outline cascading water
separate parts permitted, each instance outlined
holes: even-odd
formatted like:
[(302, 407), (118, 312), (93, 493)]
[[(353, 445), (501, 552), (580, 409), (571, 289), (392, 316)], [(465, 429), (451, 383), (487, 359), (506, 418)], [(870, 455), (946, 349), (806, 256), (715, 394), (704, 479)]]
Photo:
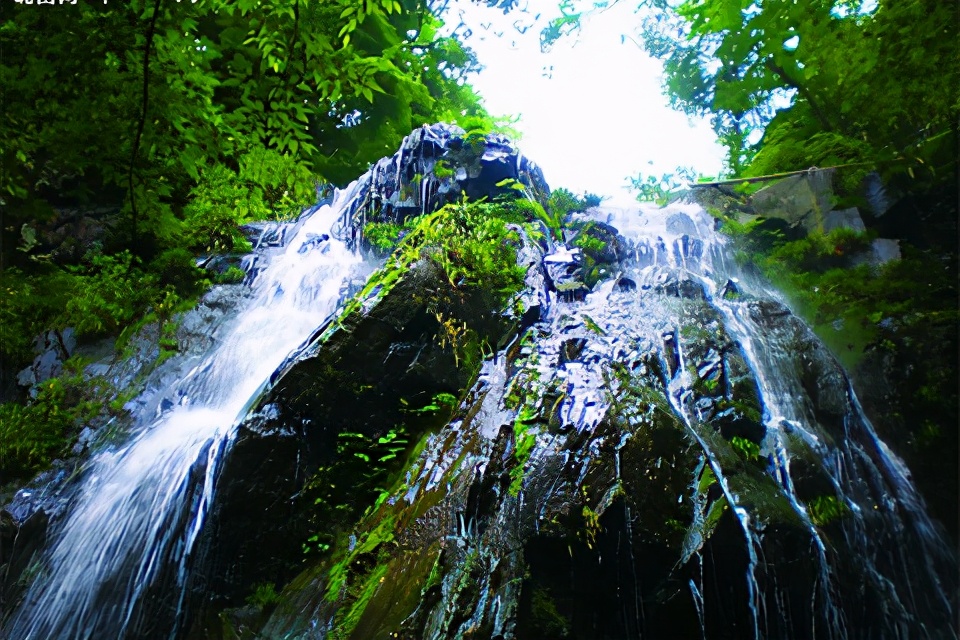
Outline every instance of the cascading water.
[[(80, 495), (43, 558), (41, 572), (7, 625), (2, 637), (29, 640), (122, 638), (135, 626), (139, 602), (160, 574), (169, 574), (181, 587), (185, 581), (186, 563), (211, 501), (219, 461), (234, 435), (235, 427), (277, 369), (336, 309), (344, 281), (362, 266), (362, 259), (336, 238), (330, 238), (331, 229), (353, 203), (358, 188), (356, 183), (335, 196), (334, 202), (303, 216), (296, 234), (254, 280), (249, 302), (225, 331), (220, 341), (187, 376), (168, 388), (160, 413), (140, 428), (128, 444), (99, 453), (89, 465)], [(149, 637), (163, 637), (172, 632), (167, 629)]]
[[(840, 367), (820, 347), (818, 352), (790, 354), (798, 345), (790, 342), (799, 323), (780, 306), (779, 297), (765, 282), (732, 262), (726, 240), (715, 231), (715, 221), (697, 206), (675, 206), (665, 210), (649, 208), (638, 211), (599, 210), (594, 218), (614, 226), (633, 244), (633, 274), (648, 290), (669, 277), (696, 281), (721, 317), (727, 332), (737, 341), (755, 378), (763, 408), (762, 421), (765, 431), (759, 454), (768, 460), (767, 468), (810, 535), (809, 548), (819, 570), (813, 608), (818, 619), (811, 623), (817, 637), (839, 638), (862, 637), (917, 638), (958, 637), (951, 630), (956, 558), (929, 516), (904, 464), (879, 440)], [(690, 373), (680, 364), (669, 383), (671, 403), (699, 444), (742, 528), (749, 557), (747, 581), (753, 638), (767, 637), (775, 617), (781, 624), (790, 618), (788, 610), (768, 611), (757, 574), (763, 551), (764, 526), (757, 524), (723, 477), (724, 470), (701, 433), (710, 428), (699, 420)], [(812, 451), (843, 504), (842, 540), (830, 541), (814, 523), (809, 506), (799, 498), (790, 465), (802, 450)], [(816, 409), (798, 371), (797, 357), (823, 369), (832, 369), (835, 379), (822, 381), (840, 425), (830, 425), (830, 416)], [(841, 553), (848, 564), (856, 565), (855, 578), (836, 569)], [(701, 596), (691, 580), (695, 600)], [(775, 595), (768, 602), (783, 602)], [(763, 300), (775, 303), (765, 308)]]
[[(486, 344), (508, 345), (484, 362), (474, 385), (436, 335), (428, 296), (449, 285), (465, 294), (427, 259), (399, 276), (394, 288), (375, 286), (341, 328), (317, 333), (342, 296), (342, 282), (362, 269), (355, 248), (368, 220), (397, 222), (455, 199), (463, 188), (473, 198), (493, 196), (508, 167), (538, 198), (545, 189), (537, 170), (497, 137), (483, 154), (456, 142), (464, 132), (436, 124), (409, 135), (400, 151), (299, 223), (293, 236), (254, 279), (248, 306), (219, 332), (223, 338), (187, 376), (165, 390), (158, 415), (143, 418), (128, 444), (99, 453), (86, 467), (77, 499), (53, 530), (38, 576), (3, 630), (3, 637), (24, 639), (220, 637), (231, 614), (261, 637), (424, 637), (723, 637), (803, 639), (955, 638), (956, 558), (929, 517), (905, 467), (876, 435), (840, 365), (761, 277), (737, 265), (711, 217), (697, 206), (589, 210), (567, 230), (569, 247), (518, 226), (519, 263), (527, 267), (526, 288), (505, 316), (510, 318)], [(344, 422), (374, 440), (418, 412), (409, 402), (460, 390), (462, 402), (445, 428), (409, 436), (420, 441), (400, 483), (370, 507), (348, 542), (313, 560), (298, 578), (305, 527), (343, 526), (318, 521), (309, 487), (317, 468), (336, 460)], [(244, 598), (265, 579), (283, 588), (281, 607), (242, 619)], [(454, 165), (456, 179), (429, 175), (439, 158)], [(479, 312), (465, 303), (463, 322), (490, 319), (486, 302)]]

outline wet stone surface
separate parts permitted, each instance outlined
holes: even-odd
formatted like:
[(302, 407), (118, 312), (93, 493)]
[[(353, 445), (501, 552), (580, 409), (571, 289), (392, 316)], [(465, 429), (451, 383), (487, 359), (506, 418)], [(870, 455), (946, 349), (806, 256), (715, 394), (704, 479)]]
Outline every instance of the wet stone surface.
[[(853, 532), (882, 527), (885, 516), (862, 519), (856, 514), (882, 490), (909, 504), (910, 493), (877, 446), (868, 449), (870, 429), (850, 399), (847, 377), (818, 341), (783, 305), (765, 299), (745, 276), (720, 259), (709, 222), (681, 211), (644, 223), (660, 232), (618, 236), (623, 255), (592, 288), (579, 286), (583, 258), (567, 247), (546, 253), (541, 267), (546, 277), (528, 277), (526, 299), (538, 301), (539, 318), (484, 367), (447, 426), (430, 436), (381, 506), (368, 513), (356, 529), (357, 540), (383, 539), (362, 569), (348, 569), (346, 584), (330, 594), (330, 570), (352, 555), (336, 554), (292, 583), (262, 631), (269, 638), (321, 629), (357, 637), (449, 638), (595, 637), (848, 637), (845, 628), (865, 637), (899, 625), (912, 629), (910, 609), (870, 575), (877, 569), (900, 594), (923, 583), (922, 572), (904, 574), (888, 564), (855, 568), (847, 558), (876, 553), (892, 540), (867, 544)], [(878, 484), (872, 490), (832, 474), (835, 458), (846, 459)], [(950, 605), (934, 605), (926, 613), (947, 634)], [(952, 563), (953, 556), (932, 544), (924, 550)], [(401, 583), (369, 582), (376, 575), (402, 576)], [(843, 432), (842, 424), (861, 423), (857, 439)], [(557, 283), (577, 284), (577, 296), (565, 295)], [(883, 600), (883, 618), (868, 613)], [(614, 224), (624, 216), (613, 211), (605, 220)], [(400, 603), (384, 614), (388, 602)]]

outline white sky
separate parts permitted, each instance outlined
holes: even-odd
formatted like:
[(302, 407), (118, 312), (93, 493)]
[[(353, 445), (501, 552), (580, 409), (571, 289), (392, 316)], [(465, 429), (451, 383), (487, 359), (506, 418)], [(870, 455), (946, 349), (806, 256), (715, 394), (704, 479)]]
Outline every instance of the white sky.
[[(704, 175), (716, 175), (722, 167), (724, 152), (706, 121), (694, 121), (670, 108), (662, 92), (661, 63), (648, 57), (630, 37), (622, 41), (621, 34), (632, 35), (640, 20), (634, 13), (635, 3), (621, 2), (608, 10), (587, 18), (579, 35), (559, 40), (547, 55), (540, 52), (539, 37), (542, 22), (557, 15), (557, 0), (530, 0), (527, 16), (513, 11), (509, 15), (466, 0), (453, 0), (446, 18), (447, 28), (454, 28), (460, 16), (474, 34), (465, 40), (486, 68), (471, 81), (491, 113), (519, 115), (520, 147), (524, 154), (540, 165), (551, 188), (564, 187), (576, 193), (587, 191), (610, 197), (610, 203), (631, 201), (634, 197), (625, 178), (640, 173), (658, 176), (679, 166), (691, 166)], [(521, 35), (512, 23), (532, 24), (536, 11), (543, 11), (541, 21)]]

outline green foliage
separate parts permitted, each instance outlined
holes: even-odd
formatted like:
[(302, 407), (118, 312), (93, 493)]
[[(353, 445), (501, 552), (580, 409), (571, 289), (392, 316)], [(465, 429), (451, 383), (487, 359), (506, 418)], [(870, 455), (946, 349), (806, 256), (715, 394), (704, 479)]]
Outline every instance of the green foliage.
[(362, 232), (363, 237), (370, 246), (382, 253), (389, 253), (395, 249), (404, 235), (414, 229), (420, 221), (421, 216), (415, 216), (405, 219), (401, 225), (391, 222), (370, 222), (365, 225)]
[(199, 293), (204, 285), (204, 271), (196, 266), (194, 256), (190, 251), (181, 247), (176, 247), (162, 252), (147, 265), (145, 271), (155, 278), (159, 287), (172, 286), (181, 296), (188, 297)]
[(74, 358), (64, 363), (64, 372), (59, 376), (48, 380), (39, 385), (36, 397), (25, 405), (13, 402), (0, 404), (0, 477), (7, 479), (24, 478), (48, 466), (52, 459), (67, 452), (83, 424), (97, 416), (106, 397), (110, 392), (109, 384), (101, 378), (86, 380), (83, 373), (83, 361)]
[(731, 437), (730, 443), (734, 450), (743, 458), (748, 461), (754, 461), (759, 459), (760, 453), (760, 447), (749, 439), (738, 436)]
[[(757, 175), (830, 163), (867, 162), (889, 172), (903, 172), (932, 181), (948, 177), (957, 160), (943, 145), (960, 109), (954, 89), (960, 72), (960, 41), (945, 36), (944, 25), (953, 24), (952, 9), (942, 3), (918, 0), (875, 5), (817, 0), (801, 3), (777, 0), (745, 8), (725, 0), (655, 0), (642, 29), (647, 50), (665, 62), (666, 89), (674, 105), (690, 114), (711, 115), (715, 131), (728, 149), (728, 166), (734, 174)], [(847, 188), (856, 185), (859, 176), (855, 172), (843, 177)]]
[(239, 229), (242, 224), (267, 217), (268, 212), (262, 200), (253, 197), (249, 189), (245, 188), (234, 172), (222, 165), (215, 165), (203, 173), (201, 182), (190, 192), (191, 201), (185, 210), (188, 247), (196, 251), (217, 253), (250, 251), (251, 247)]
[(717, 480), (712, 468), (709, 464), (705, 464), (700, 475), (696, 485), (696, 489), (698, 493), (705, 493), (712, 485), (716, 484)]
[(423, 217), (411, 233), (404, 238), (398, 249), (407, 264), (418, 258), (430, 259), (442, 267), (453, 289), (469, 288), (480, 289), (491, 293), (499, 307), (504, 304), (522, 288), (525, 271), (516, 261), (516, 250), (519, 245), (519, 236), (516, 231), (509, 229), (499, 214), (505, 211), (501, 205), (478, 202), (465, 202), (457, 205), (448, 205), (437, 212)]
[(9, 268), (0, 273), (0, 351), (0, 359), (8, 366), (18, 367), (24, 365), (32, 359), (34, 338), (53, 326), (53, 319), (62, 312), (63, 301), (68, 299), (75, 277), (59, 269), (51, 267), (40, 275), (29, 275), (16, 268)]
[(524, 197), (503, 201), (504, 215), (500, 216), (507, 222), (519, 223), (536, 221), (543, 222), (554, 236), (558, 236), (562, 225), (560, 221), (549, 215), (541, 204), (535, 200)]
[(592, 236), (587, 233), (582, 233), (577, 236), (573, 242), (574, 246), (581, 248), (586, 252), (598, 253), (603, 252), (607, 245), (600, 239)]
[(232, 265), (221, 273), (217, 274), (215, 281), (219, 284), (237, 284), (242, 282), (246, 276), (246, 273), (239, 267)]
[(455, 173), (454, 169), (449, 166), (447, 162), (441, 159), (434, 164), (433, 171), (433, 175), (440, 180), (444, 180), (453, 177)]
[(694, 169), (687, 167), (678, 167), (674, 172), (666, 173), (659, 177), (641, 174), (628, 178), (633, 189), (637, 191), (637, 200), (641, 202), (653, 202), (662, 206), (668, 203), (688, 183), (699, 181), (698, 176)]
[(529, 407), (525, 407), (519, 413), (514, 422), (513, 428), (514, 434), (514, 465), (510, 472), (511, 482), (508, 491), (511, 496), (517, 496), (520, 491), (525, 474), (525, 468), (536, 442), (536, 435), (530, 431), (530, 422), (536, 418), (536, 413)]
[(846, 228), (838, 228), (826, 233), (815, 231), (800, 239), (782, 244), (773, 249), (765, 259), (769, 268), (792, 273), (815, 270), (823, 270), (842, 265), (852, 256), (869, 249), (874, 234), (861, 232)]
[(157, 296), (156, 283), (151, 277), (141, 271), (128, 251), (115, 256), (97, 255), (91, 256), (89, 264), (74, 270), (75, 276), (65, 310), (56, 323), (61, 327), (74, 327), (79, 335), (115, 332), (127, 324)]
[[(597, 535), (602, 532), (603, 528), (599, 521), (601, 515), (592, 510), (588, 505), (584, 505), (581, 512), (583, 523), (582, 535), (586, 544), (588, 549), (592, 549), (596, 541)], [(583, 498), (587, 499), (587, 495), (586, 487), (582, 487)]]
[(548, 199), (546, 208), (550, 211), (554, 219), (562, 222), (570, 213), (584, 211), (587, 207), (586, 199), (577, 196), (567, 189), (561, 187), (552, 191)]
[(6, 269), (0, 277), (0, 355), (12, 367), (23, 366), (33, 358), (33, 342), (36, 336), (52, 329), (74, 328), (80, 337), (103, 335), (131, 334), (148, 321), (159, 320), (164, 327), (174, 313), (188, 309), (200, 291), (202, 272), (194, 266), (192, 256), (183, 249), (172, 249), (158, 256), (146, 270), (128, 251), (113, 255), (90, 253), (83, 264), (63, 269), (48, 263), (41, 264), (38, 273), (30, 274), (15, 268)]
[(849, 513), (849, 507), (843, 502), (833, 495), (823, 495), (815, 498), (807, 503), (807, 510), (812, 522), (819, 527), (825, 526), (841, 518)]
[(455, 120), (470, 130), (500, 127), (464, 79), (478, 67), (473, 54), (454, 38), (442, 36), (438, 8), (427, 4), (341, 0), (326, 3), (216, 0), (188, 3), (149, 3), (138, 0), (127, 3), (78, 3), (49, 14), (13, 5), (0, 18), (5, 47), (23, 54), (0, 63), (0, 81), (6, 90), (0, 134), (4, 171), (0, 183), (5, 210), (4, 249), (22, 242), (29, 249), (36, 224), (52, 217), (52, 203), (83, 208), (101, 204), (123, 209), (124, 223), (115, 229), (108, 252), (114, 253), (120, 243), (146, 259), (183, 241), (203, 250), (238, 244), (232, 229), (237, 222), (265, 217), (288, 217), (313, 200), (315, 174), (335, 183), (356, 177), (369, 163), (396, 148), (403, 136), (424, 121)]
[(247, 603), (260, 609), (264, 609), (275, 605), (281, 601), (281, 596), (276, 590), (275, 583), (261, 583), (254, 586), (254, 591), (247, 599)]
[(330, 464), (320, 467), (308, 482), (305, 491), (311, 495), (320, 520), (327, 527), (326, 531), (313, 534), (304, 545), (304, 553), (323, 553), (329, 550), (335, 542), (335, 534), (328, 526), (333, 522), (342, 523), (348, 521), (361, 505), (372, 503), (381, 492), (390, 475), (402, 459), (410, 444), (407, 424), (398, 424), (380, 436), (369, 436), (360, 432), (342, 431), (337, 435), (336, 456)]
[(758, 150), (750, 166), (743, 173), (748, 176), (760, 176), (773, 174), (788, 168), (801, 169), (809, 167), (830, 167), (856, 163), (853, 167), (837, 169), (832, 180), (834, 191), (841, 197), (849, 197), (858, 193), (867, 174), (875, 168), (871, 160), (872, 149), (864, 140), (844, 136), (834, 132), (824, 132), (812, 133), (798, 131), (798, 124), (786, 118), (774, 118), (766, 131), (763, 144)]
[(381, 252), (390, 252), (395, 248), (400, 236), (402, 230), (402, 226), (391, 222), (370, 222), (363, 228), (363, 236), (370, 245)]
[[(445, 409), (449, 409), (456, 406), (457, 402), (457, 398), (453, 394), (447, 393), (439, 393), (434, 395), (430, 402), (422, 407), (414, 409), (408, 409), (407, 412), (420, 414), (425, 413), (432, 413), (439, 412)], [(400, 401), (405, 404), (405, 401)]]
[(729, 505), (726, 495), (722, 495), (711, 503), (704, 520), (703, 529), (704, 538), (709, 537), (715, 529), (723, 513), (728, 509)]
[(736, 256), (739, 262), (748, 262), (755, 256), (767, 254), (787, 241), (784, 232), (775, 222), (757, 218), (743, 222), (738, 221), (735, 217), (727, 217), (720, 215), (718, 217), (721, 221), (721, 231), (733, 240), (737, 251)]
[(570, 622), (560, 613), (554, 600), (547, 589), (539, 587), (535, 587), (532, 592), (530, 613), (531, 621), (536, 637), (549, 638), (568, 638)]
[(240, 159), (240, 168), (236, 179), (248, 192), (248, 200), (262, 205), (258, 212), (261, 217), (270, 217), (276, 219), (289, 219), (298, 215), (315, 201), (318, 181), (307, 165), (288, 153), (281, 153), (275, 149), (257, 145), (244, 151)]

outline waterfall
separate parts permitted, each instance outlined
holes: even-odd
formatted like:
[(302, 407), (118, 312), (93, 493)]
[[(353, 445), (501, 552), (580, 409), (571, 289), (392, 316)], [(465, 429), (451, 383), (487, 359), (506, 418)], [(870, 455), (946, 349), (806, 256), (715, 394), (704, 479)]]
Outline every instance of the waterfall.
[[(446, 427), (409, 436), (421, 440), (397, 489), (386, 488), (349, 538), (294, 579), (278, 580), (283, 606), (264, 612), (258, 637), (316, 637), (348, 619), (369, 636), (451, 638), (486, 629), (506, 637), (536, 637), (539, 623), (571, 637), (674, 637), (955, 639), (956, 556), (929, 515), (904, 463), (880, 440), (841, 365), (762, 276), (731, 259), (732, 247), (699, 205), (665, 207), (597, 208), (575, 216), (564, 245), (523, 232), (519, 261), (529, 267), (516, 324), (471, 384)], [(312, 462), (287, 475), (244, 454), (255, 449), (286, 460), (302, 450), (262, 447), (278, 428), (303, 441), (295, 426), (317, 421), (313, 448), (336, 456), (328, 445), (372, 396), (330, 388), (360, 371), (365, 383), (382, 383), (383, 409), (366, 414), (371, 438), (396, 415), (413, 415), (405, 398), (454, 389), (431, 324), (419, 322), (423, 280), (409, 279), (381, 297), (371, 294), (354, 328), (325, 343), (317, 331), (342, 303), (343, 283), (364, 267), (353, 247), (367, 207), (375, 198), (399, 207), (401, 166), (440, 127), (411, 136), (400, 151), (298, 222), (287, 241), (255, 276), (244, 308), (216, 334), (217, 343), (187, 374), (164, 390), (157, 415), (139, 419), (129, 442), (98, 452), (83, 471), (79, 493), (64, 517), (54, 524), (36, 578), (0, 635), (20, 640), (178, 637), (212, 630), (257, 576), (261, 540), (282, 539), (299, 551), (295, 520), (306, 507), (290, 503), (291, 521), (257, 512), (236, 531), (231, 528), (249, 502), (282, 504), (297, 488), (271, 489), (269, 479), (309, 476)], [(352, 562), (337, 597), (323, 562)], [(241, 571), (238, 594), (212, 593)], [(377, 571), (350, 554), (376, 551)], [(247, 564), (224, 566), (211, 548)], [(435, 196), (424, 179), (419, 207)], [(241, 427), (244, 420), (267, 424), (261, 433)], [(199, 614), (198, 593), (215, 603)], [(532, 587), (541, 606), (534, 621)], [(370, 542), (373, 524), (385, 529)]]
[[(592, 219), (612, 225), (632, 243), (634, 276), (648, 289), (668, 276), (691, 279), (702, 287), (708, 303), (719, 313), (725, 328), (743, 354), (757, 383), (765, 431), (759, 455), (767, 460), (767, 473), (772, 476), (809, 535), (809, 547), (819, 572), (812, 597), (819, 620), (812, 625), (819, 637), (836, 638), (864, 637), (864, 616), (872, 618), (870, 624), (890, 638), (956, 638), (956, 632), (943, 635), (951, 625), (956, 559), (939, 528), (931, 520), (903, 462), (879, 439), (839, 364), (821, 347), (812, 353), (794, 353), (795, 346), (788, 341), (795, 330), (810, 331), (786, 311), (784, 301), (761, 277), (731, 261), (727, 240), (716, 231), (716, 221), (696, 205), (674, 205), (662, 210), (652, 207), (635, 210), (600, 209), (591, 212)], [(766, 638), (773, 617), (788, 620), (788, 612), (765, 609), (758, 577), (758, 554), (762, 554), (764, 531), (739, 504), (739, 496), (725, 483), (724, 472), (703, 435), (707, 427), (698, 420), (689, 373), (680, 366), (669, 382), (670, 402), (699, 444), (741, 526), (749, 559), (746, 580), (753, 627), (747, 637)], [(814, 523), (810, 507), (798, 495), (791, 465), (802, 451), (813, 451), (843, 506), (842, 539), (830, 541)], [(832, 425), (814, 405), (798, 374), (804, 358), (821, 370), (836, 372), (836, 377), (821, 382), (841, 415), (842, 425)], [(840, 575), (836, 565), (841, 553), (856, 567), (856, 577)], [(691, 580), (695, 600), (703, 598)]]
[[(335, 196), (333, 203), (304, 214), (295, 235), (254, 280), (247, 305), (223, 331), (217, 343), (191, 372), (166, 390), (159, 414), (141, 423), (128, 443), (100, 452), (88, 465), (80, 493), (65, 520), (57, 527), (43, 557), (41, 572), (7, 625), (2, 637), (29, 640), (122, 638), (137, 626), (136, 609), (152, 584), (163, 574), (182, 586), (186, 578), (186, 564), (216, 488), (217, 467), (241, 420), (280, 365), (337, 309), (343, 283), (363, 261), (330, 231), (354, 201), (358, 182)], [(149, 637), (161, 637), (174, 632), (167, 629)]]

